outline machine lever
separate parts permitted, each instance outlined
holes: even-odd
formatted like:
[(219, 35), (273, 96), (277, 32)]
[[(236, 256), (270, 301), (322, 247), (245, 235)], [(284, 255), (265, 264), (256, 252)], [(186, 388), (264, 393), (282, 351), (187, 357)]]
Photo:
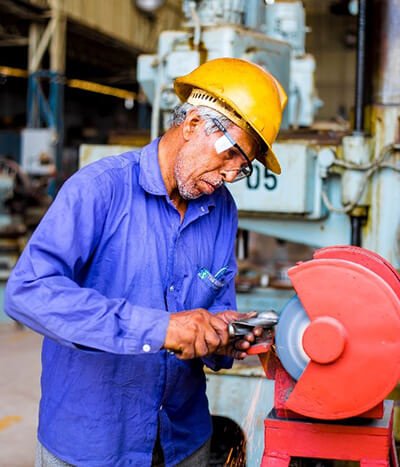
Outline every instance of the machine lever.
[(277, 323), (279, 318), (277, 313), (273, 310), (266, 310), (268, 311), (259, 312), (256, 316), (249, 318), (241, 320), (237, 320), (230, 323), (228, 327), (229, 336), (232, 338), (243, 336), (251, 332), (254, 327), (261, 327), (267, 330), (273, 328)]

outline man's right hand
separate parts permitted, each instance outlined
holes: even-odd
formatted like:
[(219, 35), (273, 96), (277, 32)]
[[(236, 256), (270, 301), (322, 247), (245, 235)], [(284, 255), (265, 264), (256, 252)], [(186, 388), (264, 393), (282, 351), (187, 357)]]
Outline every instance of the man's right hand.
[(198, 357), (203, 357), (213, 353), (219, 348), (227, 345), (229, 340), (228, 329), (228, 325), (225, 321), (210, 313), (205, 309), (200, 308), (192, 310), (175, 313), (171, 313), (170, 322), (168, 327), (164, 344), (164, 348), (175, 352), (177, 357), (181, 359), (190, 359)]

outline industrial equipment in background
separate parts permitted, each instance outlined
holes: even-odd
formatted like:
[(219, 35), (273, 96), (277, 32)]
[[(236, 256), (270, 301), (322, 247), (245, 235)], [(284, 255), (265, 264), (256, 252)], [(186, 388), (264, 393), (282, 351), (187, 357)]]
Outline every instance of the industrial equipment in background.
[(10, 271), (14, 266), (30, 234), (40, 221), (43, 215), (50, 204), (52, 199), (49, 193), (49, 186), (55, 175), (55, 153), (54, 132), (50, 129), (26, 129), (22, 130), (21, 159), (21, 164), (7, 157), (0, 156), (0, 282), (8, 279)]
[(19, 256), (32, 229), (36, 227), (51, 201), (51, 197), (47, 194), (48, 178), (41, 175), (37, 177), (26, 171), (19, 164), (12, 160), (4, 157), (0, 157), (0, 281), (6, 281)]
[[(354, 246), (336, 246), (317, 250), (312, 260), (300, 263), (289, 270), (289, 276), (297, 293), (283, 309), (277, 324), (272, 313), (232, 323), (232, 336), (241, 335), (242, 330), (248, 331), (248, 326), (261, 326), (265, 328), (264, 334), (251, 348), (249, 353), (259, 355), (267, 377), (275, 379), (274, 406), (265, 421), (265, 441), (261, 467), (288, 466), (292, 457), (358, 461), (362, 465), (398, 465), (393, 435), (393, 401), (383, 401), (400, 379), (400, 276), (388, 262), (373, 252)], [(274, 326), (275, 337), (267, 334)]]

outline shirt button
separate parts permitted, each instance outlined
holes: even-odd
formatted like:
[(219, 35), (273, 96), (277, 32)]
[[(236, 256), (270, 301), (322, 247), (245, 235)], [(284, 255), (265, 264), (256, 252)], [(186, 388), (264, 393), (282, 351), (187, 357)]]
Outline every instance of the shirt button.
[(151, 346), (148, 344), (144, 344), (142, 348), (143, 351), (145, 352), (149, 352), (151, 350)]
[(202, 207), (200, 208), (202, 212), (206, 212), (204, 211), (206, 210), (204, 206), (200, 206)]
[(170, 292), (173, 292), (174, 290), (174, 285), (171, 285), (169, 288)]
[(163, 405), (160, 405), (159, 410), (162, 411), (163, 409)]

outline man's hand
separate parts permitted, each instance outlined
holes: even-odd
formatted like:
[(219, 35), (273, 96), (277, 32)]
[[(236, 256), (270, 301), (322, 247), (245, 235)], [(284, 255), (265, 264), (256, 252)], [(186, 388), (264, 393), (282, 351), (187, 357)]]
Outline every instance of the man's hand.
[[(231, 339), (225, 346), (221, 346), (213, 353), (220, 355), (226, 355), (239, 360), (242, 360), (247, 357), (247, 351), (254, 342), (256, 338), (262, 335), (263, 331), (263, 327), (255, 327), (241, 339)], [(216, 314), (215, 316), (226, 322), (227, 326), (232, 321), (251, 318), (258, 314), (254, 312), (247, 313), (245, 314), (232, 311), (225, 311)]]
[[(170, 320), (164, 344), (164, 348), (175, 352), (177, 357), (183, 359), (188, 359), (205, 356), (214, 353), (219, 349), (227, 346), (229, 341), (228, 328), (228, 322), (225, 316), (214, 315), (202, 308), (171, 314)], [(239, 314), (234, 312), (229, 312), (232, 313)]]
[(247, 351), (255, 341), (255, 338), (261, 335), (264, 330), (260, 327), (256, 327), (241, 339), (230, 340), (228, 333), (228, 324), (233, 321), (253, 317), (257, 313), (249, 313), (245, 314), (233, 311), (226, 311), (213, 314), (202, 308), (176, 313), (172, 313), (164, 344), (164, 348), (175, 352), (177, 357), (181, 359), (189, 359), (214, 354), (231, 356), (236, 359), (244, 359), (247, 355)]

